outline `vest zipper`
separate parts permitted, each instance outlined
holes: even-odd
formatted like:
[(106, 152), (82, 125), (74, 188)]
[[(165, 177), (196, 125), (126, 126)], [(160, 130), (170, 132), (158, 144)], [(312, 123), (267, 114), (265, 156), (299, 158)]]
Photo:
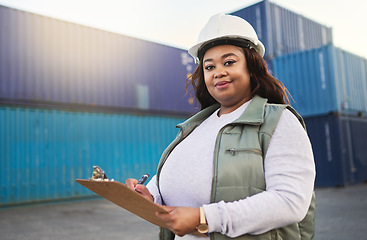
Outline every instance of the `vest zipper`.
[(238, 149), (232, 148), (225, 151), (228, 152), (233, 156), (237, 154), (239, 152), (250, 152), (261, 155), (263, 154), (262, 152), (256, 149)]

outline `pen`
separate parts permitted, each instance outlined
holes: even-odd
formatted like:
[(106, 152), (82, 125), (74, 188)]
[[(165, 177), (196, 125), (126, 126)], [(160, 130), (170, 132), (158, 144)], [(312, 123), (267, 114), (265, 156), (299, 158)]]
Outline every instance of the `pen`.
[[(137, 184), (144, 184), (147, 179), (148, 179), (149, 175), (150, 174), (145, 174), (139, 179)], [(136, 186), (135, 189), (133, 190), (136, 190)]]

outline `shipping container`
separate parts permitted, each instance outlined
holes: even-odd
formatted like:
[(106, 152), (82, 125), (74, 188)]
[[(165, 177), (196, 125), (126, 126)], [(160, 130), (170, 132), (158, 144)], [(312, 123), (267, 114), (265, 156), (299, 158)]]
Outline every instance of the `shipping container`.
[[(186, 119), (179, 118), (143, 115), (121, 114), (108, 114), (51, 110), (28, 108), (0, 107), (0, 157), (1, 161), (0, 176), (0, 206), (91, 196), (93, 193), (75, 182), (76, 178), (88, 179), (92, 176), (92, 165), (98, 165), (106, 171), (108, 177), (117, 180), (122, 181), (130, 177), (136, 178), (145, 173), (154, 175), (161, 154), (165, 148), (174, 138), (177, 132), (174, 126)], [(305, 118), (308, 134), (312, 144), (317, 171), (316, 182), (316, 187), (343, 186), (367, 181), (367, 149), (365, 145), (367, 133), (367, 119), (347, 116), (329, 115)]]
[(56, 103), (73, 104), (89, 106), (105, 106), (153, 111), (191, 113), (196, 111), (192, 97), (186, 93), (186, 80), (188, 75), (194, 71), (194, 64), (192, 59), (185, 50), (162, 45), (60, 20), (1, 6), (0, 8), (0, 101), (4, 103), (14, 102), (19, 103), (35, 102), (40, 103)]
[(93, 193), (75, 182), (76, 178), (89, 179), (92, 175), (92, 166), (97, 165), (106, 171), (107, 177), (124, 182), (126, 178), (138, 178), (143, 174), (147, 173), (153, 176), (162, 152), (174, 138), (177, 133), (176, 125), (185, 120), (180, 118), (143, 115), (121, 114), (106, 114), (86, 112), (77, 112), (28, 108), (0, 107), (0, 157), (1, 161), (0, 176), (0, 206), (49, 200), (72, 198), (94, 195)]
[(265, 59), (272, 59), (273, 57), (309, 49), (321, 47), (322, 46), (333, 42), (332, 33), (332, 29), (294, 12), (286, 9), (268, 1), (269, 0), (265, 0), (229, 14), (241, 17), (249, 22), (254, 28), (265, 47)]
[(304, 117), (317, 115), (321, 115), (332, 112), (341, 112), (345, 114), (356, 115), (366, 115), (367, 111), (367, 76), (366, 59), (343, 50), (332, 45), (327, 45), (320, 48), (290, 54), (274, 58), (272, 63), (273, 73), (286, 87), (294, 100), (292, 103), (299, 113)]
[(316, 167), (316, 179), (315, 186), (320, 187), (345, 186), (350, 184), (363, 183), (367, 181), (367, 150), (366, 146), (367, 138), (367, 118), (362, 118), (347, 116), (327, 115), (311, 117), (304, 118), (307, 127), (307, 131), (312, 144)]

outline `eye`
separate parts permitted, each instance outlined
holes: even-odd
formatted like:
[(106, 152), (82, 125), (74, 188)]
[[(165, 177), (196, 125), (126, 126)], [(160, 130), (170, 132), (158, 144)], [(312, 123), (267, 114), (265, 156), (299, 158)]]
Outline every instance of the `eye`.
[(206, 67), (205, 65), (205, 70), (209, 71), (215, 68), (214, 67), (213, 65), (207, 65)]
[(233, 60), (227, 60), (229, 61), (225, 61), (224, 66), (229, 66), (234, 64), (236, 62)]

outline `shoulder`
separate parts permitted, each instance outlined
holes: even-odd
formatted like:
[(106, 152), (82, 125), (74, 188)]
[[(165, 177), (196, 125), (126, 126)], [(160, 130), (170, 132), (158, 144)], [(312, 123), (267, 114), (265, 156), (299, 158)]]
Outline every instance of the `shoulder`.
[(268, 134), (269, 136), (276, 135), (290, 135), (299, 134), (304, 135), (306, 134), (304, 122), (302, 118), (293, 108), (288, 105), (278, 104), (266, 104), (264, 111), (264, 121), (260, 129), (260, 132)]
[(296, 116), (289, 110), (285, 109), (282, 114), (280, 118), (273, 134), (270, 140), (267, 157), (269, 157), (280, 154), (281, 155), (294, 156), (298, 154), (302, 155), (307, 156), (312, 160), (312, 149), (311, 144), (306, 131)]
[(264, 113), (265, 118), (266, 118), (271, 115), (272, 121), (276, 120), (273, 118), (279, 119), (277, 120), (281, 121), (292, 119), (296, 124), (298, 122), (304, 129), (306, 128), (304, 122), (303, 118), (301, 116), (294, 108), (289, 105), (285, 104), (268, 104), (268, 102), (265, 106)]
[(275, 137), (282, 136), (287, 136), (292, 138), (295, 140), (301, 138), (308, 138), (307, 133), (299, 118), (290, 110), (286, 108), (282, 113), (279, 120), (274, 132)]
[(280, 124), (283, 125), (295, 126), (300, 128), (304, 131), (301, 120), (300, 119), (301, 117), (295, 112), (287, 108), (285, 108), (280, 117), (278, 125)]

